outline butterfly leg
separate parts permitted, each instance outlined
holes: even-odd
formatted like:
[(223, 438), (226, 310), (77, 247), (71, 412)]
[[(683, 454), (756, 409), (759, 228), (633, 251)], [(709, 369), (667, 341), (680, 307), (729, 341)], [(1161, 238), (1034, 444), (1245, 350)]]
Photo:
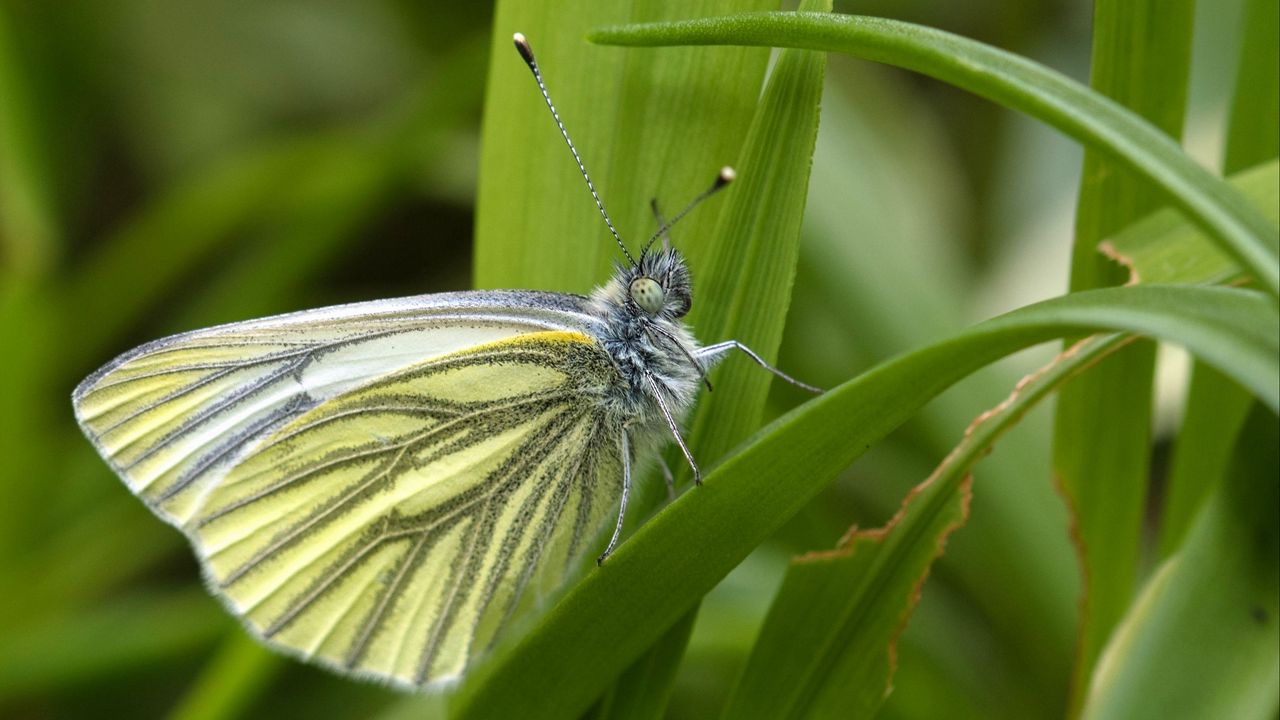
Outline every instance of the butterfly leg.
[(620, 446), (623, 470), (623, 485), (619, 513), (614, 532), (605, 550), (597, 559), (597, 566), (601, 565), (614, 550), (618, 542), (623, 526), (626, 508), (628, 503), (631, 481), (631, 455), (626, 427), (620, 429)]
[(768, 363), (750, 348), (736, 340), (729, 340), (701, 348), (695, 352), (697, 358), (709, 365), (719, 361), (726, 354), (731, 350), (737, 349), (743, 352), (759, 365), (781, 379), (797, 387), (816, 394), (822, 394), (823, 390), (793, 378)]
[(678, 424), (675, 418), (671, 413), (663, 397), (660, 389), (652, 375), (646, 373), (645, 377), (650, 390), (657, 403), (662, 414), (677, 444), (681, 450), (691, 468), (695, 485), (701, 485), (701, 475), (698, 467), (680, 432)]

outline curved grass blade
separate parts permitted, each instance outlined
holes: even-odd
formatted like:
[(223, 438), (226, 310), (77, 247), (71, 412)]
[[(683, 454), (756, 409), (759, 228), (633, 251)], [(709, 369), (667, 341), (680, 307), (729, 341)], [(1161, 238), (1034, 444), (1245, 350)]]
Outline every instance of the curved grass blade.
[(700, 20), (602, 28), (590, 34), (594, 42), (631, 45), (694, 45), (717, 44), (781, 46), (840, 52), (921, 72), (1038, 118), (1142, 175), (1166, 192), (1172, 202), (1202, 227), (1250, 272), (1273, 297), (1280, 295), (1280, 239), (1275, 226), (1267, 222), (1221, 179), (1213, 176), (1185, 154), (1172, 140), (1127, 110), (1058, 73), (1013, 54), (945, 32), (901, 22), (871, 17), (780, 12), (748, 14)]
[[(892, 611), (912, 612), (913, 597), (886, 592), (886, 587), (907, 594), (920, 578), (896, 564), (869, 560), (866, 554), (887, 553), (895, 545), (900, 559), (931, 560), (944, 525), (932, 525), (933, 532), (921, 531), (921, 517), (938, 518), (954, 512), (962, 496), (959, 485), (974, 464), (984, 457), (996, 439), (1044, 396), (1133, 339), (1127, 336), (1107, 335), (1084, 339), (1040, 372), (1020, 383), (1011, 397), (994, 410), (980, 416), (942, 466), (913, 495), (890, 525), (878, 531), (858, 533), (858, 551), (844, 544), (836, 551), (796, 560), (738, 686), (728, 717), (745, 716), (756, 708), (769, 708), (765, 714), (802, 716), (818, 705), (869, 716), (889, 689), (893, 639), (899, 630), (899, 619)], [(1107, 242), (1111, 254), (1132, 270), (1135, 280), (1194, 283), (1226, 280), (1239, 269), (1203, 238), (1203, 234), (1170, 208), (1153, 213)], [(1271, 163), (1233, 177), (1232, 181), (1263, 212), (1277, 214), (1276, 163)], [(805, 612), (781, 612), (776, 608), (789, 602)], [(823, 591), (830, 587), (842, 588), (835, 603)], [(845, 640), (831, 643), (832, 635)]]
[[(1280, 320), (1270, 298), (1256, 292), (1230, 288), (1136, 287), (1090, 291), (1039, 303), (982, 323), (951, 339), (892, 360), (811, 401), (768, 426), (707, 477), (703, 487), (674, 502), (639, 529), (598, 572), (591, 573), (555, 604), (519, 644), (504, 649), (479, 667), (454, 704), (460, 717), (559, 717), (581, 713), (611, 679), (646, 648), (752, 550), (806, 504), (840, 471), (940, 392), (980, 367), (1025, 347), (1082, 331), (1111, 330), (1135, 332), (1182, 344), (1231, 374), (1274, 407), (1280, 404)], [(585, 631), (595, 638), (608, 638), (607, 642), (583, 642)]]
[(726, 713), (726, 718), (837, 716), (871, 717), (891, 691), (897, 639), (913, 612), (933, 562), (941, 554), (948, 535), (966, 521), (973, 467), (989, 453), (993, 443), (1045, 396), (1128, 341), (1121, 335), (1090, 337), (1057, 357), (1051, 364), (1020, 382), (1006, 401), (975, 419), (960, 442), (927, 480), (914, 489), (885, 528), (851, 531), (835, 550), (794, 559)]

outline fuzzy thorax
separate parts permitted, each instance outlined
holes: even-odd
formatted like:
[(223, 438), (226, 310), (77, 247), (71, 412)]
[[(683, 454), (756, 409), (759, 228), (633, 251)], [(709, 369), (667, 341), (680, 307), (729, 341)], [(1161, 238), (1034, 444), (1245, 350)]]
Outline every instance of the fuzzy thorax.
[[(604, 331), (599, 340), (618, 367), (626, 386), (625, 392), (608, 399), (618, 414), (634, 425), (660, 427), (663, 421), (647, 378), (652, 377), (674, 417), (681, 420), (694, 401), (700, 380), (700, 372), (693, 359), (699, 345), (682, 320), (691, 306), (691, 277), (684, 260), (673, 248), (642, 254), (635, 266), (618, 266), (608, 282), (594, 290), (591, 296), (592, 310), (604, 322)], [(632, 288), (643, 284), (636, 281), (646, 278), (654, 280), (662, 292), (662, 302), (657, 312), (649, 312), (633, 298)]]

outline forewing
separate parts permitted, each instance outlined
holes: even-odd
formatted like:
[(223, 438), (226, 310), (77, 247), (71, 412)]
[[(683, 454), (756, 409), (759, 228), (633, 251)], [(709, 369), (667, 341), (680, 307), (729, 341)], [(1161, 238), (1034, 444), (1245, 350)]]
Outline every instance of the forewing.
[(617, 428), (609, 425), (602, 400), (618, 376), (607, 357), (589, 336), (564, 331), (521, 335), (418, 364), (319, 405), (275, 431), (211, 490), (187, 527), (214, 587), (256, 632), (272, 642), (346, 670), (415, 686), (447, 682), (460, 676), (469, 661), (515, 613), (524, 589), (536, 577), (562, 578), (616, 511), (621, 479)]
[(150, 343), (121, 356), (86, 379), (72, 395), (77, 418), (88, 437), (127, 484), (164, 519), (180, 527), (190, 519), (202, 498), (253, 446), (280, 427), (325, 402), (378, 377), (476, 345), (546, 330), (588, 332), (593, 321), (583, 310), (583, 299), (568, 295), (518, 292), (471, 292), (423, 296), (325, 308), (186, 333)]

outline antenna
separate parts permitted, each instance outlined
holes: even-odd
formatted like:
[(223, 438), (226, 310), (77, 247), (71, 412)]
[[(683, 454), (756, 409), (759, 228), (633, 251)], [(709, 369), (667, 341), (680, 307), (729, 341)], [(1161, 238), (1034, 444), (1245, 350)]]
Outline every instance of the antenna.
[(649, 239), (643, 247), (642, 256), (647, 253), (654, 241), (667, 233), (669, 229), (705, 200), (735, 180), (736, 174), (732, 167), (726, 166), (721, 169), (712, 185), (694, 198), (688, 205), (669, 221), (664, 222), (658, 230)]
[(514, 46), (530, 69), (549, 109), (576, 162), (592, 196), (607, 226), (626, 258), (633, 266), (637, 264), (620, 237), (613, 224), (589, 176), (581, 159), (560, 118), (546, 88), (531, 47), (523, 34), (518, 32), (513, 35)]

